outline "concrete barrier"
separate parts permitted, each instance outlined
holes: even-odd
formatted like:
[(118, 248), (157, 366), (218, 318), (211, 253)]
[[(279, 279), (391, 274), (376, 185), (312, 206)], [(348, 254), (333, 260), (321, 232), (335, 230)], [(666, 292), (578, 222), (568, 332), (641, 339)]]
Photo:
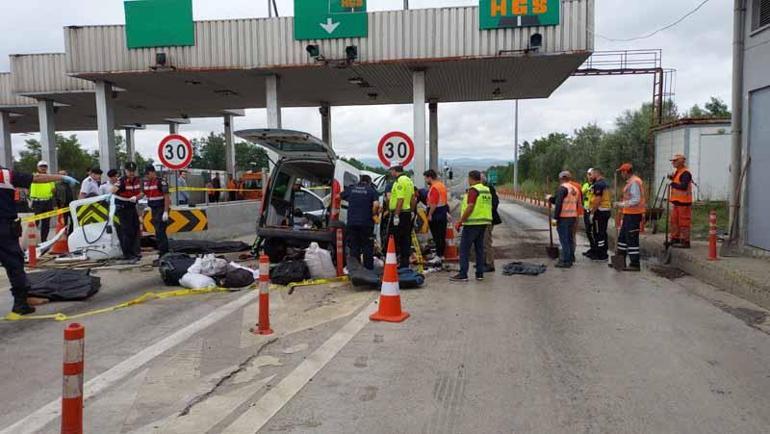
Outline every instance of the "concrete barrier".
[[(205, 206), (197, 206), (193, 209), (205, 210), (208, 218), (208, 229), (201, 232), (183, 232), (170, 234), (169, 238), (173, 239), (196, 240), (218, 241), (231, 239), (248, 235), (256, 235), (256, 224), (260, 211), (261, 201), (238, 201), (236, 202), (222, 202)], [(179, 210), (191, 209), (185, 206), (173, 208)]]

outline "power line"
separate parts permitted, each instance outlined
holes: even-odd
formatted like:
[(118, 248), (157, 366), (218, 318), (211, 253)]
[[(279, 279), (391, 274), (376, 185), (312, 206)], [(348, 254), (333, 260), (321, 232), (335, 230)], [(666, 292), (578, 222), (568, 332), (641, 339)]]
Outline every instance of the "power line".
[(594, 35), (604, 40), (612, 42), (628, 42), (646, 39), (650, 38), (660, 33), (676, 26), (684, 21), (688, 18), (696, 13), (708, 3), (712, 0), (703, 0), (700, 4), (677, 20), (670, 24), (645, 35), (631, 38), (612, 38), (608, 37), (598, 34), (594, 33)]

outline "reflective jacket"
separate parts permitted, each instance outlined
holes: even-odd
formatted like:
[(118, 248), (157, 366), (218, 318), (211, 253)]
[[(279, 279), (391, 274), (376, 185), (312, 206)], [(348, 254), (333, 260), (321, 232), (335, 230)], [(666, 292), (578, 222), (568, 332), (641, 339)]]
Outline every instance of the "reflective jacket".
[(640, 193), (639, 204), (632, 206), (623, 208), (623, 215), (638, 215), (646, 213), (646, 201), (644, 195), (643, 182), (637, 175), (633, 175), (627, 182), (623, 192), (623, 202), (630, 202), (631, 198), (631, 185), (638, 185)]
[[(670, 200), (672, 203), (687, 204), (692, 204), (693, 201), (692, 182), (688, 182), (687, 186), (684, 190), (677, 188), (673, 185), (670, 191)], [(689, 172), (688, 168), (684, 167), (677, 170), (671, 183), (677, 185), (682, 183), (681, 179), (684, 174)]]
[[(479, 183), (470, 188), (477, 190), (478, 194), (473, 210), (471, 214), (463, 224), (467, 226), (479, 226), (492, 224), (493, 220), (493, 213), (492, 196), (489, 188)], [(468, 194), (464, 195), (461, 210), (461, 214), (464, 215), (468, 205)]]
[(564, 182), (561, 186), (567, 190), (567, 194), (563, 199), (559, 218), (577, 218), (579, 213), (580, 191), (570, 182)]

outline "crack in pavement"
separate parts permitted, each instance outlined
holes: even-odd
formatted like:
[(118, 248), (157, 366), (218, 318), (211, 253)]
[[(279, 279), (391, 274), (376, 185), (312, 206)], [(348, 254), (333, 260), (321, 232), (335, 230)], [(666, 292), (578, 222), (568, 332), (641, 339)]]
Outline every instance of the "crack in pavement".
[(278, 341), (278, 337), (271, 339), (260, 346), (255, 353), (242, 362), (234, 369), (230, 372), (222, 377), (213, 385), (211, 389), (195, 397), (182, 409), (178, 415), (178, 417), (183, 417), (188, 415), (195, 406), (203, 402), (214, 394), (221, 387), (238, 374), (246, 369), (255, 359), (261, 355), (262, 351), (272, 344)]

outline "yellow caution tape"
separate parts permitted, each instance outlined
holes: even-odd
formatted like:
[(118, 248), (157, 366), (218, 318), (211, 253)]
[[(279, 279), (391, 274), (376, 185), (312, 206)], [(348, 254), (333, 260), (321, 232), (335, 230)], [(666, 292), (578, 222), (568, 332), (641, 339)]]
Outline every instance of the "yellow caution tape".
[(349, 282), (349, 276), (340, 276), (335, 278), (323, 279), (314, 279), (291, 283), (285, 286), (289, 289), (289, 294), (293, 293), (293, 290), (298, 287), (315, 286), (325, 284), (343, 282)]
[(161, 292), (148, 292), (138, 297), (123, 303), (112, 306), (94, 310), (72, 315), (68, 315), (61, 313), (57, 313), (41, 315), (20, 315), (12, 312), (0, 319), (0, 321), (48, 320), (63, 321), (73, 320), (105, 313), (113, 312), (150, 301), (193, 295), (198, 295), (223, 292), (230, 292), (231, 289), (215, 287), (216, 288), (196, 289), (187, 289), (173, 290)]
[(55, 210), (35, 215), (22, 218), (20, 220), (25, 223), (42, 220), (54, 217), (69, 212), (69, 208), (61, 208)]

